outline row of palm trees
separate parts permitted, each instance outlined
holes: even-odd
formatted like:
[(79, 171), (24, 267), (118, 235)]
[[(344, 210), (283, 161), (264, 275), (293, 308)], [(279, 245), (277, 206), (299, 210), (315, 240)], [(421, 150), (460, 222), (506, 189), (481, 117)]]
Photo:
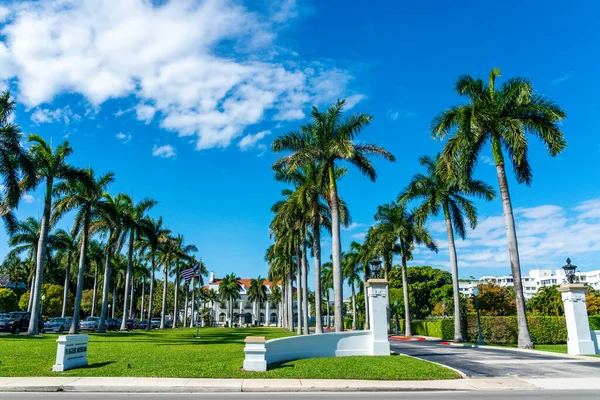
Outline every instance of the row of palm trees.
[[(72, 165), (67, 161), (73, 150), (67, 141), (54, 148), (38, 135), (33, 134), (26, 137), (29, 148), (21, 146), (22, 135), (18, 127), (9, 121), (15, 105), (7, 92), (0, 96), (0, 177), (4, 191), (0, 196), (0, 213), (13, 244), (18, 245), (20, 235), (36, 235), (37, 246), (30, 246), (29, 257), (35, 260), (35, 270), (32, 275), (29, 336), (38, 334), (41, 293), (48, 257), (54, 249), (68, 256), (65, 271), (65, 293), (67, 295), (71, 262), (78, 256), (77, 284), (71, 329), (70, 333), (77, 333), (86, 268), (90, 261), (89, 253), (94, 251), (93, 238), (98, 236), (106, 241), (103, 246), (104, 264), (100, 332), (105, 331), (108, 308), (109, 288), (113, 262), (113, 258), (120, 254), (126, 244), (127, 264), (123, 297), (123, 315), (122, 330), (127, 329), (127, 317), (132, 313), (129, 299), (135, 252), (138, 261), (151, 263), (151, 273), (148, 315), (151, 319), (154, 292), (155, 272), (158, 265), (163, 267), (163, 282), (161, 328), (165, 328), (167, 285), (170, 268), (174, 269), (176, 287), (179, 283), (179, 272), (181, 268), (199, 263), (193, 255), (197, 250), (196, 246), (187, 244), (181, 235), (175, 235), (163, 225), (162, 218), (152, 219), (147, 212), (156, 204), (155, 200), (146, 198), (136, 203), (129, 195), (121, 193), (113, 196), (106, 191), (114, 179), (114, 173), (96, 174), (91, 168), (81, 169)], [(44, 207), (39, 229), (35, 228), (30, 220), (23, 224), (18, 222), (13, 212), (24, 194), (41, 186), (44, 188)], [(52, 228), (66, 213), (74, 212), (74, 220), (71, 232), (57, 231), (51, 236)], [(174, 325), (178, 324), (176, 311)], [(177, 312), (177, 295), (175, 300)]]
[[(267, 252), (267, 259), (274, 274), (287, 282), (292, 281), (292, 271), (304, 271), (307, 242), (312, 245), (315, 267), (315, 304), (320, 304), (322, 281), (320, 271), (320, 230), (323, 226), (332, 233), (332, 265), (336, 330), (342, 330), (342, 280), (345, 275), (353, 291), (352, 300), (355, 309), (355, 283), (366, 285), (370, 259), (382, 257), (385, 279), (391, 267), (394, 254), (401, 257), (406, 334), (411, 335), (406, 267), (416, 247), (421, 245), (437, 252), (437, 246), (425, 226), (427, 219), (441, 215), (445, 221), (454, 294), (455, 340), (462, 341), (458, 281), (458, 260), (455, 242), (456, 235), (464, 240), (467, 234), (467, 223), (473, 230), (477, 224), (477, 211), (472, 198), (492, 201), (496, 194), (489, 184), (472, 177), (485, 145), (490, 145), (497, 173), (507, 235), (510, 263), (515, 288), (519, 347), (532, 348), (525, 312), (517, 238), (505, 167), (506, 160), (511, 163), (518, 182), (530, 185), (532, 181), (532, 170), (528, 160), (528, 136), (533, 135), (541, 140), (552, 157), (567, 147), (559, 124), (566, 116), (565, 112), (551, 100), (535, 92), (529, 79), (513, 78), (498, 87), (495, 82), (501, 71), (494, 67), (487, 82), (465, 75), (458, 78), (455, 85), (457, 94), (468, 99), (467, 103), (449, 108), (435, 117), (431, 125), (431, 133), (434, 139), (447, 139), (442, 152), (434, 157), (424, 156), (419, 159), (426, 172), (416, 174), (394, 202), (379, 206), (375, 216), (375, 224), (370, 228), (363, 244), (353, 242), (348, 251), (342, 254), (339, 227), (350, 220), (347, 207), (337, 194), (337, 180), (347, 172), (345, 166), (337, 166), (338, 161), (345, 160), (375, 181), (376, 173), (367, 156), (378, 155), (393, 161), (393, 156), (385, 150), (374, 145), (358, 143), (355, 138), (372, 119), (367, 113), (342, 117), (343, 100), (323, 112), (314, 109), (309, 123), (276, 139), (272, 146), (275, 152), (285, 151), (292, 153), (274, 163), (277, 179), (292, 184), (293, 188), (283, 191), (284, 199), (273, 207), (274, 216), (271, 228), (275, 241)], [(368, 304), (365, 304), (366, 324), (368, 329)], [(317, 316), (317, 332), (321, 331), (319, 314)], [(411, 211), (409, 204), (419, 202)]]

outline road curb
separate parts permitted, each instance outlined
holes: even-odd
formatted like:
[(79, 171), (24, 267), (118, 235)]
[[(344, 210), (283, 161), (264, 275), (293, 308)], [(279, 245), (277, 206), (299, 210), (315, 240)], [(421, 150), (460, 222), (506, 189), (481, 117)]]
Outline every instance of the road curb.
[(600, 358), (590, 357), (592, 356), (579, 355), (567, 354), (547, 351), (531, 349), (524, 349), (518, 348), (487, 345), (468, 344), (460, 343), (448, 342), (448, 345), (453, 346), (468, 348), (475, 348), (486, 349), (499, 350), (519, 352), (526, 353), (542, 355), (560, 358), (569, 358), (581, 360), (586, 361), (584, 362), (600, 363)]

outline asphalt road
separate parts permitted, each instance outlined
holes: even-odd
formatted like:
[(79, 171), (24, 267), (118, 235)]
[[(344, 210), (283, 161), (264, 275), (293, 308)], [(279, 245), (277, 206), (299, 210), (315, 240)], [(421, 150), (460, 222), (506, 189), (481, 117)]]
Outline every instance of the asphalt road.
[(229, 400), (242, 398), (250, 400), (268, 399), (273, 400), (290, 400), (290, 398), (304, 400), (341, 400), (345, 399), (354, 400), (369, 400), (374, 399), (381, 400), (404, 399), (444, 399), (451, 400), (474, 399), (499, 400), (512, 399), (545, 399), (556, 400), (568, 398), (583, 399), (600, 399), (600, 394), (593, 391), (487, 391), (465, 392), (384, 392), (349, 393), (258, 393), (182, 394), (130, 394), (106, 393), (0, 393), (0, 400), (37, 400), (41, 399), (56, 400), (73, 400), (77, 399), (96, 400), (106, 399), (113, 400), (186, 400), (196, 399), (209, 400)]
[[(515, 377), (540, 378), (556, 377), (569, 378), (600, 377), (600, 360), (591, 359), (597, 362), (587, 362), (571, 358), (520, 352), (516, 351), (479, 348), (468, 348), (456, 346), (443, 345), (438, 341), (391, 341), (391, 349), (398, 353), (405, 354), (448, 366), (462, 372), (471, 378)], [(600, 398), (600, 394), (596, 395)]]

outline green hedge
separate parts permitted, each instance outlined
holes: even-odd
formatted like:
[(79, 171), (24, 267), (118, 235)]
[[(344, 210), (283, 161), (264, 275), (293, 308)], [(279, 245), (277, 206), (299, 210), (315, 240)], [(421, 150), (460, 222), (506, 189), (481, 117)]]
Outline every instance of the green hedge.
[[(531, 339), (534, 344), (557, 344), (566, 343), (567, 339), (567, 331), (565, 317), (556, 317), (528, 316), (528, 322)], [(518, 334), (517, 321), (515, 316), (494, 317), (490, 316), (481, 317), (482, 334), (486, 343), (495, 344), (516, 344), (518, 339)], [(466, 319), (466, 341), (477, 341), (477, 320), (475, 315), (469, 315)]]
[(590, 316), (588, 317), (589, 319), (590, 328), (593, 330), (600, 330), (600, 315), (596, 315), (594, 316)]
[[(411, 321), (411, 329), (413, 335), (423, 336), (438, 337), (448, 341), (454, 338), (454, 320), (450, 318), (451, 319), (439, 319), (435, 321)], [(400, 320), (400, 326), (404, 332), (404, 320)]]

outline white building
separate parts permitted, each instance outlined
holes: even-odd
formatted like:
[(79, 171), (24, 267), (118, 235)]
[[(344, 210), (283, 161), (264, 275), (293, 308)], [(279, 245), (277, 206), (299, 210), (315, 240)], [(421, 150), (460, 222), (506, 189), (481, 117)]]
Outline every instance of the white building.
[[(282, 309), (283, 305), (280, 303), (276, 305), (270, 301), (273, 283), (268, 280), (263, 281), (267, 291), (267, 301), (258, 304), (255, 310), (254, 305), (248, 298), (249, 296), (248, 292), (251, 282), (251, 278), (240, 278), (241, 288), (239, 292), (240, 298), (234, 301), (233, 317), (232, 324), (238, 324), (253, 323), (253, 321), (257, 321), (259, 325), (270, 326), (280, 326), (282, 322)], [(231, 315), (228, 305), (226, 301), (203, 304), (201, 306), (211, 309), (212, 319), (216, 325), (226, 325)], [(208, 285), (204, 286), (206, 290), (214, 289), (218, 294), (219, 290), (219, 284), (223, 279), (216, 278), (214, 272), (210, 271)], [(293, 302), (294, 312), (294, 317), (297, 318), (296, 309), (296, 301)], [(191, 302), (187, 309), (191, 314)]]
[[(556, 269), (554, 275), (551, 270), (536, 269), (530, 270), (528, 276), (522, 276), (522, 283), (525, 300), (527, 300), (534, 296), (540, 287), (555, 286), (564, 283), (565, 279), (565, 274), (563, 269)], [(459, 281), (459, 292), (467, 297), (473, 296), (473, 289), (479, 284), (494, 283), (500, 286), (514, 286), (514, 284), (512, 276), (485, 276), (473, 281)], [(587, 284), (596, 290), (600, 290), (600, 270), (585, 272), (575, 272), (579, 282)]]

